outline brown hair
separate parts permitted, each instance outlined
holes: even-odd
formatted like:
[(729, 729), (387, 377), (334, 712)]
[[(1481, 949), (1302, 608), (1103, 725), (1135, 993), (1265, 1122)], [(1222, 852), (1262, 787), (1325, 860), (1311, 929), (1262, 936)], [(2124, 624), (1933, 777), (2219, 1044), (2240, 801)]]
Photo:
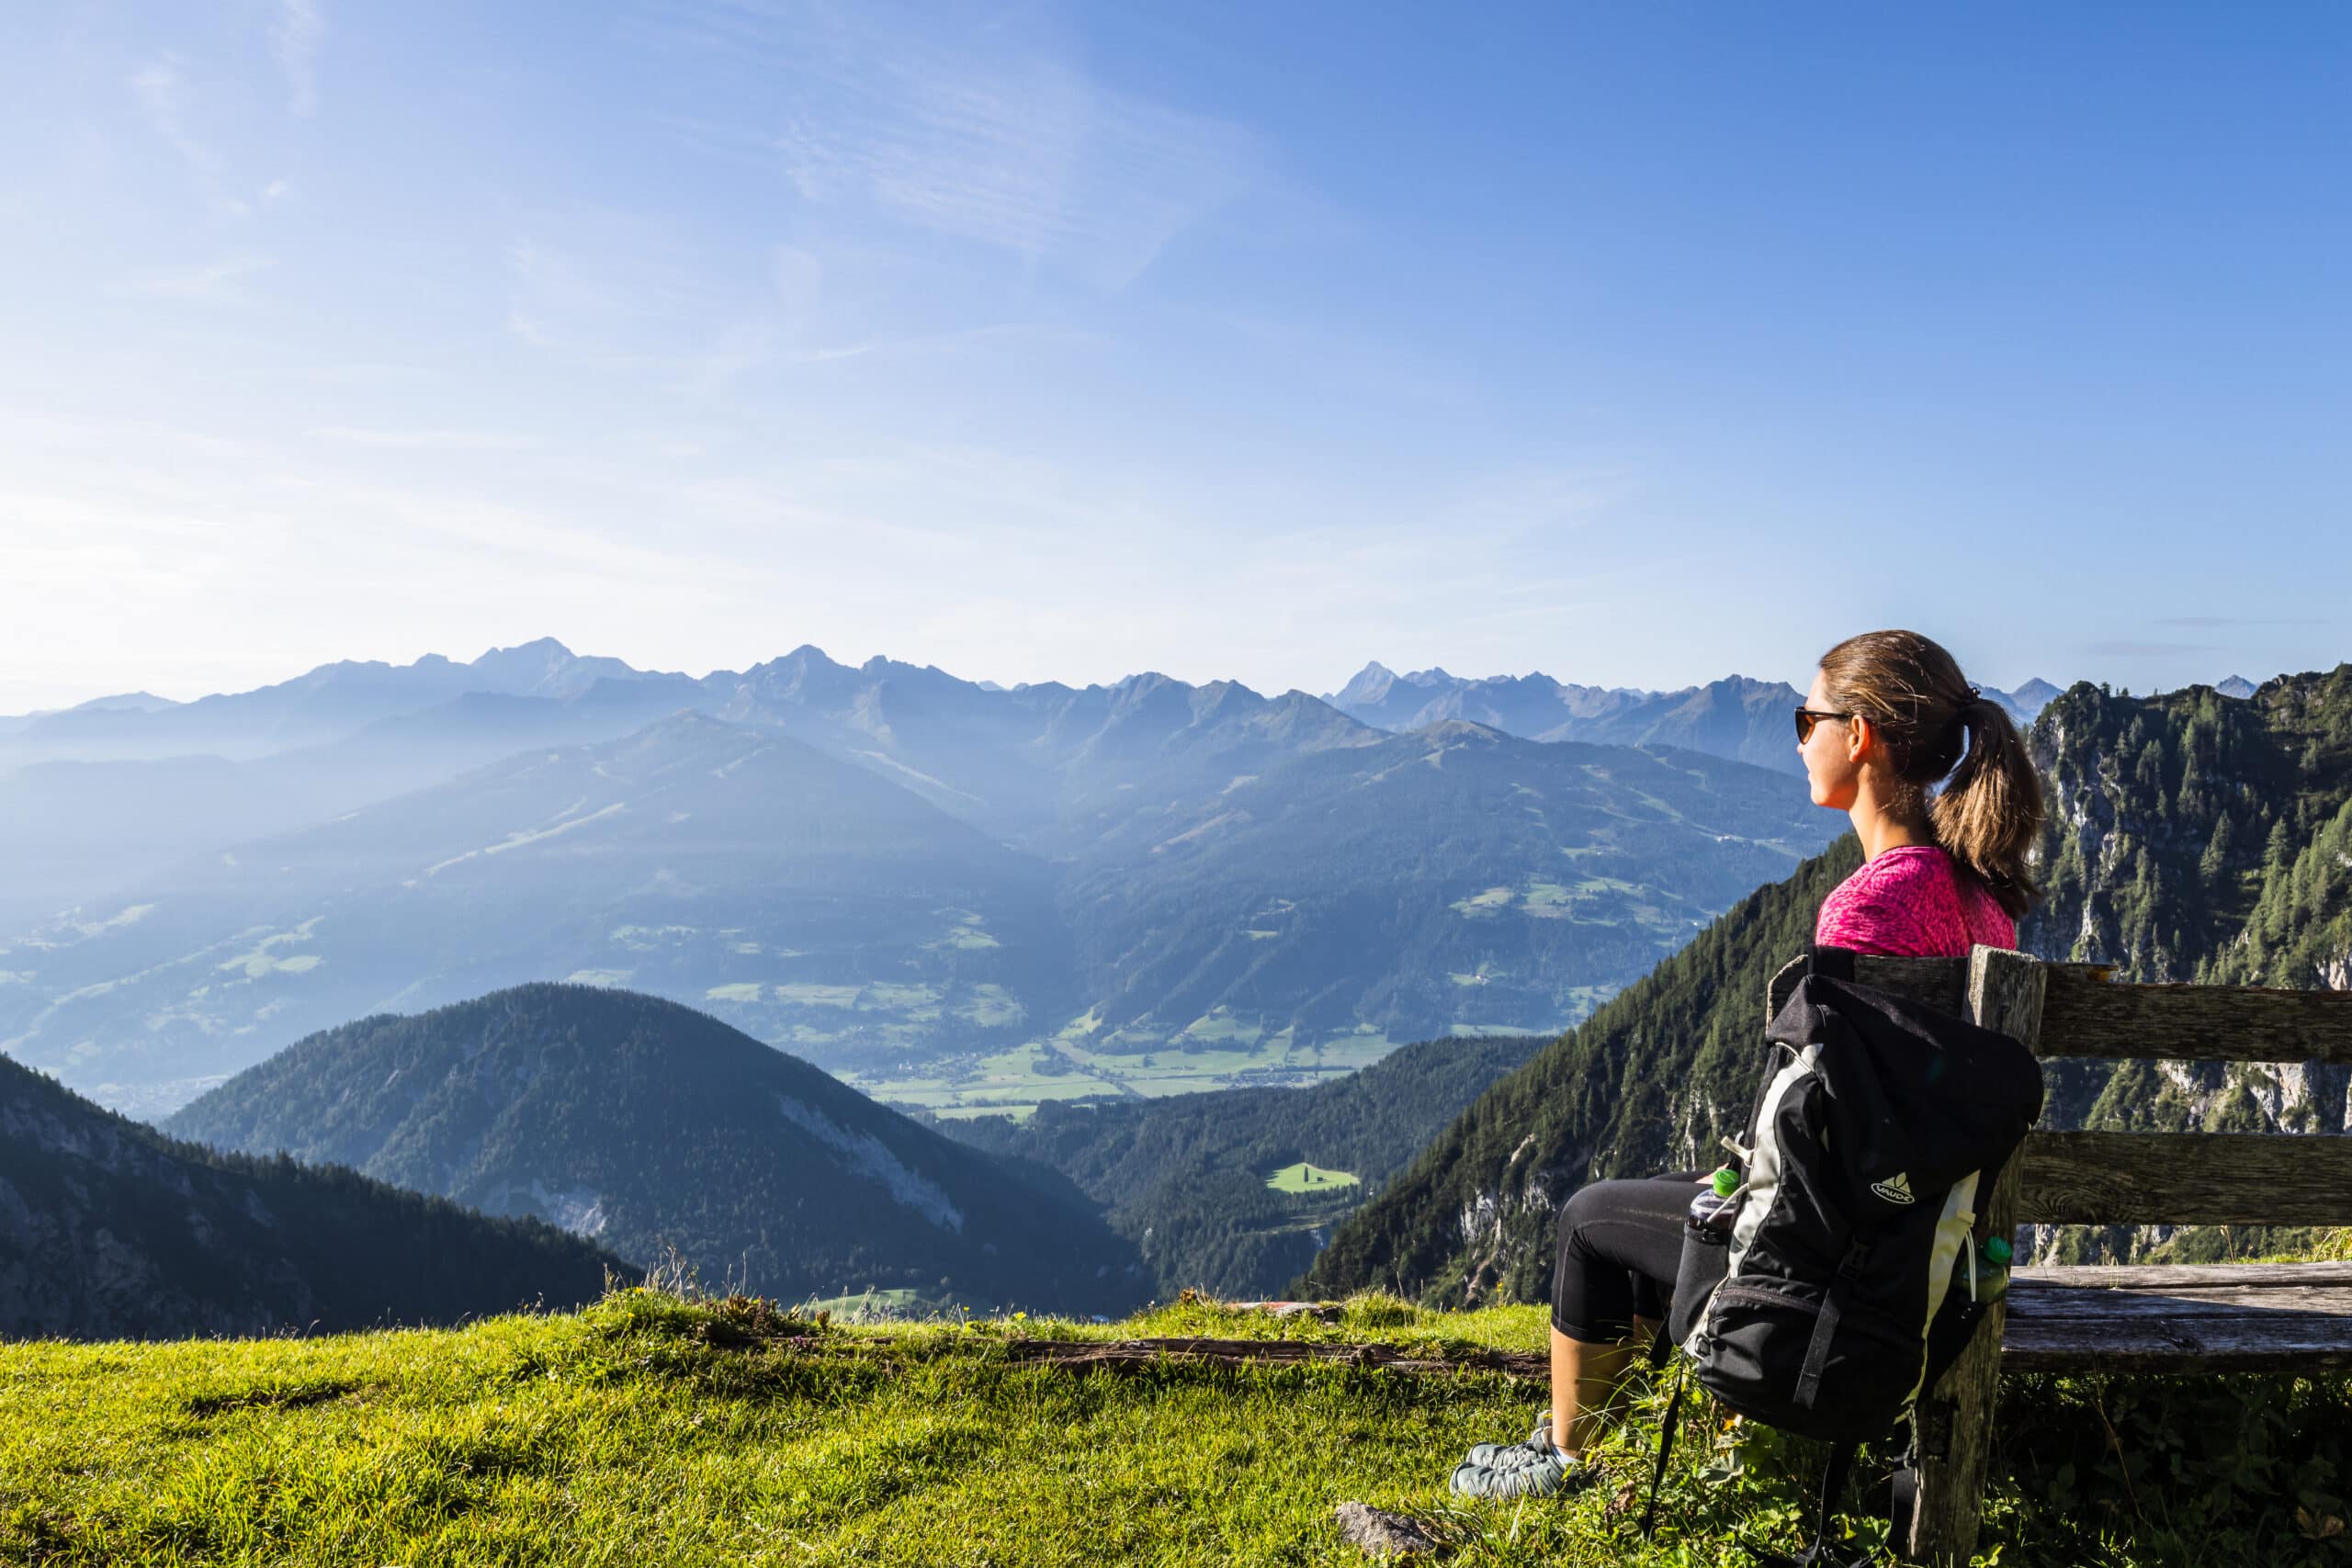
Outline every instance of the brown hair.
[(2042, 825), (2043, 803), (2040, 781), (2007, 711), (1966, 682), (1952, 656), (1934, 641), (1915, 632), (1884, 629), (1850, 637), (1833, 648), (1819, 660), (1826, 696), (1834, 708), (1867, 717), (1888, 743), (1889, 758), (1898, 780), (1926, 796), (1937, 781), (1951, 775), (1928, 809), (1938, 843), (1982, 879), (2011, 918), (2021, 918), (2036, 897), (2026, 857)]

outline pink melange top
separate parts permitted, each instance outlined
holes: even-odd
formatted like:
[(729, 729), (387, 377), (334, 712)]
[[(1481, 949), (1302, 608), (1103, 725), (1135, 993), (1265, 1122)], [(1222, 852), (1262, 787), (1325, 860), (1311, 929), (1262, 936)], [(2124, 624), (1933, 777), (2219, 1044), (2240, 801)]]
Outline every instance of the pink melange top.
[(1885, 850), (1856, 871), (1824, 899), (1817, 920), (1815, 942), (1868, 954), (1896, 956), (1965, 956), (1973, 943), (2011, 949), (2016, 943), (2015, 923), (1974, 874), (1957, 868), (1944, 850), (1932, 846), (1902, 846)]

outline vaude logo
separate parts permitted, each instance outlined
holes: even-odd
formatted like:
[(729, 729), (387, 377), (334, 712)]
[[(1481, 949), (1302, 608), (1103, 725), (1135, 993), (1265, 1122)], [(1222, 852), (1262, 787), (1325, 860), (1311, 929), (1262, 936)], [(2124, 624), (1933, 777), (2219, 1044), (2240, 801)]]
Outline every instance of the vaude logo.
[(1916, 1200), (1909, 1187), (1906, 1173), (1898, 1173), (1889, 1179), (1872, 1184), (1871, 1190), (1889, 1201), (1901, 1205), (1911, 1205)]

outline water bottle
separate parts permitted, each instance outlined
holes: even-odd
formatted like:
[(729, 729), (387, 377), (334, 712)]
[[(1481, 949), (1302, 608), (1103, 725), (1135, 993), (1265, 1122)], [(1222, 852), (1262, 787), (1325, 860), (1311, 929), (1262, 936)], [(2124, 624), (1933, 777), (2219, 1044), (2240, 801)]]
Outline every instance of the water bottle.
[(2006, 1293), (2014, 1250), (2010, 1241), (2004, 1236), (1995, 1235), (1986, 1238), (1975, 1247), (1973, 1260), (1976, 1300), (1987, 1303), (1999, 1299)]
[(1688, 1224), (1692, 1231), (1728, 1231), (1734, 1222), (1737, 1207), (1736, 1195), (1743, 1185), (1739, 1173), (1728, 1168), (1721, 1168), (1714, 1171), (1691, 1201), (1689, 1209)]

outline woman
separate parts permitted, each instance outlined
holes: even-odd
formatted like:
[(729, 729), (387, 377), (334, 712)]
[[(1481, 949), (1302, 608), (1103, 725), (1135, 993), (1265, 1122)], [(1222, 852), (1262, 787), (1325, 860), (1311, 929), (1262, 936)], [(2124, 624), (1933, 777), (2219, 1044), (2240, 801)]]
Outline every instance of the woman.
[[(1962, 957), (1973, 944), (2013, 948), (2016, 922), (2036, 895), (2025, 859), (2042, 820), (2041, 786), (2016, 728), (2001, 706), (1968, 684), (1947, 650), (1915, 632), (1881, 630), (1845, 640), (1824, 656), (1794, 725), (1815, 805), (1849, 812), (1866, 863), (1826, 898), (1817, 917), (1816, 942), (1871, 954)], [(1699, 1171), (1589, 1184), (1569, 1200), (1559, 1220), (1551, 1337), (1553, 1408), (1522, 1444), (1478, 1444), (1453, 1474), (1453, 1490), (1465, 1495), (1514, 1496), (1576, 1490), (1596, 1474), (1585, 1459), (1623, 1372), (1657, 1331), (1680, 1255), (1680, 1235)]]

